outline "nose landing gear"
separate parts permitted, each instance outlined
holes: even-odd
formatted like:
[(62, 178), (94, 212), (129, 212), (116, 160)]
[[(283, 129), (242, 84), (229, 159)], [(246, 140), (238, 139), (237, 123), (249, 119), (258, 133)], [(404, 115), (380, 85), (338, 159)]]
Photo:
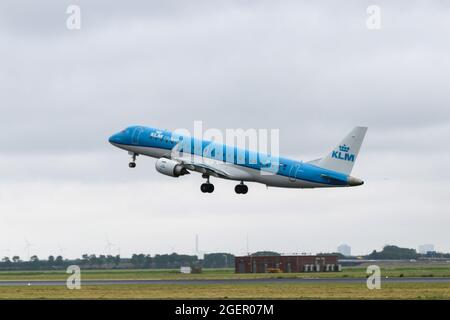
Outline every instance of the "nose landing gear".
[(130, 169), (131, 168), (135, 168), (136, 166), (136, 157), (139, 155), (135, 153), (130, 153), (132, 156), (132, 160), (129, 164)]

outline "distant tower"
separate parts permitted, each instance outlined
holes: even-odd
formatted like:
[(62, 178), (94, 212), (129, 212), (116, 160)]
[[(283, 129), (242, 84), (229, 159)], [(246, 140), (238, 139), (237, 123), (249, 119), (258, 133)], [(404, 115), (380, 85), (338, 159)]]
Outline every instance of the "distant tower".
[(420, 254), (427, 254), (429, 252), (433, 252), (435, 251), (434, 246), (433, 244), (424, 244), (419, 246), (418, 250)]
[(351, 248), (350, 246), (346, 244), (341, 244), (343, 245), (338, 246), (337, 250), (339, 251), (337, 252), (345, 256), (351, 256)]
[(198, 234), (196, 234), (195, 237), (195, 253), (198, 253), (199, 251), (199, 243)]
[(200, 235), (196, 234), (195, 239), (195, 253), (197, 256), (199, 260), (203, 260), (204, 258), (204, 253), (199, 250), (199, 236)]
[(246, 239), (246, 247), (247, 255), (250, 255), (249, 242), (249, 236), (247, 232)]

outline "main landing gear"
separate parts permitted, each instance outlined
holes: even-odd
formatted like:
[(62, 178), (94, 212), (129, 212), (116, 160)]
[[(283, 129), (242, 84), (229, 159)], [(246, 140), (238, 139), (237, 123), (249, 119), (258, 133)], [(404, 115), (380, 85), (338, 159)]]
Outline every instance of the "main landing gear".
[(139, 155), (135, 153), (130, 153), (132, 156), (132, 160), (129, 164), (130, 169), (131, 168), (135, 168), (136, 166), (136, 157)]
[[(203, 178), (207, 179), (206, 183), (203, 183), (200, 188), (202, 193), (212, 193), (214, 190), (214, 186), (209, 180), (210, 176), (206, 174), (203, 174)], [(248, 186), (243, 183), (243, 181), (241, 181), (241, 183), (235, 186), (235, 192), (238, 194), (246, 194), (248, 191)]]
[(209, 175), (202, 175), (204, 176), (202, 177), (207, 179), (207, 182), (202, 184), (200, 188), (203, 193), (212, 193), (214, 190), (214, 185), (209, 182)]
[(235, 186), (235, 192), (238, 194), (245, 194), (248, 192), (248, 188), (247, 185), (244, 184), (242, 180), (241, 183)]

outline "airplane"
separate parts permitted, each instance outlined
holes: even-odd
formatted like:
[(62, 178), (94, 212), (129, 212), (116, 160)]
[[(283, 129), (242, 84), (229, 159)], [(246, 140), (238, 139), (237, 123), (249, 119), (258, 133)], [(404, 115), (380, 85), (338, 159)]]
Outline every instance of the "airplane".
[(351, 187), (363, 185), (364, 181), (350, 175), (368, 127), (356, 127), (333, 149), (324, 157), (306, 162), (280, 157), (273, 159), (270, 154), (256, 152), (229, 146), (211, 141), (198, 139), (166, 130), (161, 130), (149, 127), (139, 126), (131, 126), (109, 137), (109, 142), (116, 147), (127, 151), (131, 156), (130, 168), (136, 168), (136, 156), (143, 155), (158, 158), (154, 166), (159, 173), (173, 177), (178, 177), (198, 171), (206, 181), (200, 188), (202, 193), (210, 193), (214, 192), (214, 186), (210, 181), (210, 177), (222, 178), (241, 182), (234, 187), (237, 194), (244, 194), (248, 193), (248, 186), (243, 182), (254, 182), (264, 184), (268, 187), (297, 188)]

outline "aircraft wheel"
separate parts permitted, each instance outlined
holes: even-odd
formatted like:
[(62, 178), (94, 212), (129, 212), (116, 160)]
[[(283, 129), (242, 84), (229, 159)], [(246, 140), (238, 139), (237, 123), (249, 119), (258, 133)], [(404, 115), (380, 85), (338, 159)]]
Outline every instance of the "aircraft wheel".
[(247, 185), (245, 185), (241, 183), (241, 184), (236, 185), (235, 188), (235, 192), (238, 194), (245, 194), (248, 192), (248, 188)]
[(136, 167), (136, 163), (134, 162), (130, 162), (129, 165), (130, 168), (135, 168)]
[(210, 183), (203, 183), (200, 188), (203, 193), (212, 193), (214, 190), (214, 185)]

